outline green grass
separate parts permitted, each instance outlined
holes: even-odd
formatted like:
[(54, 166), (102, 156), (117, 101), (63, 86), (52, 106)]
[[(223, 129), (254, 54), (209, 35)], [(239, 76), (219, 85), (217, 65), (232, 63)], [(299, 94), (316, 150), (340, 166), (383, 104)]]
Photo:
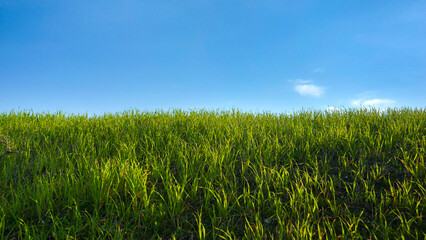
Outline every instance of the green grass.
[(0, 159), (0, 236), (4, 239), (330, 239), (426, 239), (426, 166), (425, 162), (426, 130), (426, 110), (403, 108), (383, 112), (374, 110), (348, 110), (337, 112), (304, 111), (292, 114), (250, 114), (237, 111), (147, 112), (130, 111), (119, 114), (94, 117), (57, 114), (38, 114), (30, 112), (12, 112), (0, 114), (0, 155), (5, 154)]

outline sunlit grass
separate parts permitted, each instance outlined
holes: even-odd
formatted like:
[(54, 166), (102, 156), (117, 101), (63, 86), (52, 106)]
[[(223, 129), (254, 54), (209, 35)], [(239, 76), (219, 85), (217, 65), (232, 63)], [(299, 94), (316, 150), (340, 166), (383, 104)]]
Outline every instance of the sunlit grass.
[(290, 114), (251, 114), (238, 111), (198, 111), (144, 112), (132, 111), (95, 117), (25, 112), (12, 112), (0, 114), (0, 237), (8, 239), (253, 239), (334, 239), (338, 238), (361, 239), (426, 238), (426, 175), (425, 154), (426, 110), (404, 108), (384, 111), (366, 110), (352, 110), (328, 112), (306, 111)]

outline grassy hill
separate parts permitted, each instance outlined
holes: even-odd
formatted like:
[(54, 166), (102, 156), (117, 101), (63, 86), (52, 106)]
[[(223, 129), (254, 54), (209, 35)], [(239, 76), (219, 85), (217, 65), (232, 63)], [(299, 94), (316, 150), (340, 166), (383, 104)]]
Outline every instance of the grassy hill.
[(304, 111), (292, 114), (249, 114), (236, 110), (224, 112), (215, 111), (127, 112), (94, 117), (57, 114), (38, 114), (30, 112), (12, 112), (0, 114), (0, 237), (8, 239), (265, 239), (337, 239), (392, 238), (426, 239), (426, 170), (425, 157), (426, 135), (426, 110), (404, 108), (384, 111), (366, 110), (350, 110), (331, 112)]

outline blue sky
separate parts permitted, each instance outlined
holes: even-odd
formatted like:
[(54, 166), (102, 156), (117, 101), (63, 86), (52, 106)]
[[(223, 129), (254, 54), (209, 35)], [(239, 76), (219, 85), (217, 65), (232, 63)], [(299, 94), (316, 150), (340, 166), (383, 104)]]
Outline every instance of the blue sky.
[(4, 1), (0, 1), (0, 112), (27, 110), (38, 112), (55, 112), (99, 114), (134, 109), (145, 111), (179, 109), (239, 109), (252, 112), (290, 112), (303, 109), (351, 108), (371, 105), (377, 108), (400, 107), (424, 108), (426, 101), (426, 14), (426, 0), (396, 1), (391, 0), (381, 1), (307, 1), (248, 0), (242, 1), (143, 1), (139, 0), (105, 1)]

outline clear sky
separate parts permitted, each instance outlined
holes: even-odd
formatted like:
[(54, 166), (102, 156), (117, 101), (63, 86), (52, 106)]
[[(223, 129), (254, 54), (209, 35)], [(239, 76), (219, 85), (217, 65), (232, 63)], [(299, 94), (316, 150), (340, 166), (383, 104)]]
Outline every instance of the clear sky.
[(352, 108), (363, 106), (373, 106), (377, 108), (397, 107), (426, 108), (426, 0), (393, 1), (339, 0), (316, 1), (302, 0), (235, 0), (148, 1), (138, 0), (69, 1), (49, 0), (32, 1), (1, 0), (0, 8), (0, 112), (27, 110), (38, 112), (54, 112), (99, 114), (134, 109), (145, 111), (179, 109), (238, 109), (249, 112), (290, 112), (302, 109)]

